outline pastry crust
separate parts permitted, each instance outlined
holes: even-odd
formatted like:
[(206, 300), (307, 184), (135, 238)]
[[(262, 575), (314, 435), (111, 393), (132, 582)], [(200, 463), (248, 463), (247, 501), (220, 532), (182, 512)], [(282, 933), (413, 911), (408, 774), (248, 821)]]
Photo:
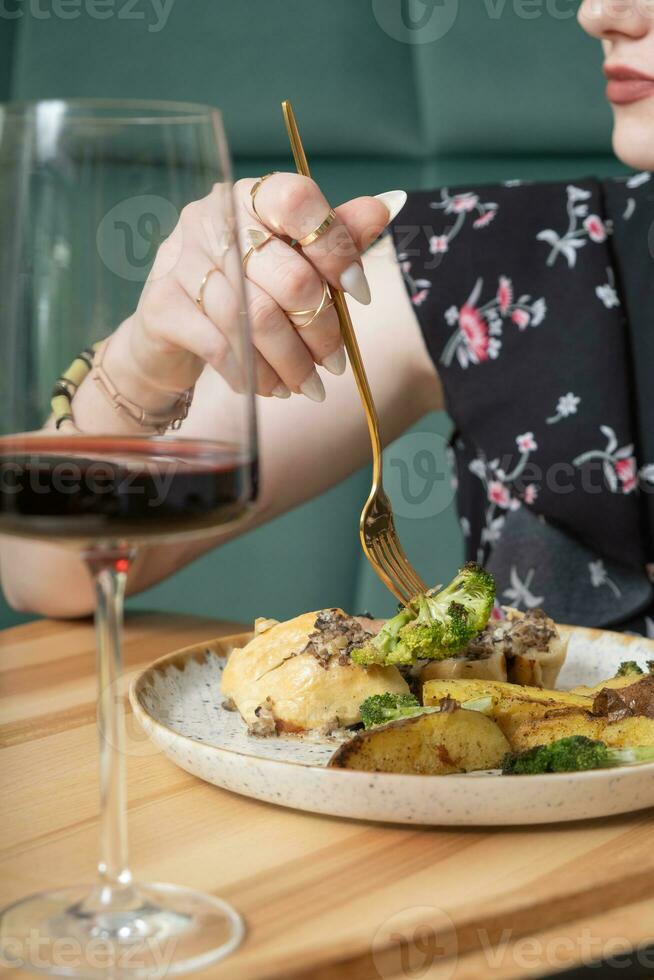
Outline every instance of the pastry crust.
[[(395, 667), (362, 667), (353, 663), (343, 653), (324, 658), (307, 649), (316, 633), (316, 622), (324, 612), (318, 611), (304, 614), (286, 622), (273, 625), (257, 635), (246, 646), (231, 653), (222, 677), (222, 693), (234, 703), (251, 730), (260, 734), (314, 730), (325, 732), (360, 722), (359, 705), (368, 697), (386, 692), (407, 694), (409, 686)], [(328, 611), (351, 622), (341, 610)]]
[(430, 680), (462, 678), (507, 681), (516, 684), (550, 689), (554, 687), (566, 656), (568, 639), (560, 634), (555, 623), (540, 610), (520, 611), (510, 607), (503, 607), (506, 615), (503, 621), (491, 621), (483, 632), (471, 642), (466, 650), (460, 655), (425, 665), (420, 676), (423, 684)]

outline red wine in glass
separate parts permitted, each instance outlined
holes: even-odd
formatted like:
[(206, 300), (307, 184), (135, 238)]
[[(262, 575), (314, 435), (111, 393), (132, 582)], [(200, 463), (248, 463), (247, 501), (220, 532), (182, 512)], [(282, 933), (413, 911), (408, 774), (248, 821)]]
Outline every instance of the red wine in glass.
[(126, 540), (131, 544), (152, 537), (193, 532), (236, 520), (247, 512), (257, 493), (257, 462), (235, 447), (202, 441), (164, 438), (156, 439), (38, 435), (0, 439), (0, 533), (63, 539), (77, 545), (84, 540)]

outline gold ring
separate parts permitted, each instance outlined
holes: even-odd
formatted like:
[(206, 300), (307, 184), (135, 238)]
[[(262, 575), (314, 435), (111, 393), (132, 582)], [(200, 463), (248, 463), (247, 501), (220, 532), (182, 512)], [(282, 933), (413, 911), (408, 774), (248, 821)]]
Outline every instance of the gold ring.
[(274, 175), (280, 173), (277, 171), (272, 171), (260, 177), (250, 189), (251, 203), (254, 213), (263, 225), (265, 223), (257, 211), (255, 204), (255, 198), (256, 194), (265, 180)]
[(310, 319), (304, 323), (300, 324), (292, 324), (298, 330), (303, 330), (314, 322), (321, 314), (334, 305), (334, 301), (330, 298), (327, 283), (323, 280), (323, 292), (321, 301), (318, 307), (299, 311), (286, 311), (288, 317), (309, 315)]
[(206, 315), (206, 311), (204, 307), (204, 294), (206, 286), (211, 275), (217, 272), (223, 271), (215, 265), (207, 271), (201, 282), (195, 301), (197, 305), (203, 314)]
[(249, 246), (242, 259), (242, 263), (244, 274), (246, 269), (246, 264), (253, 252), (257, 251), (263, 247), (270, 240), (275, 237), (273, 232), (266, 233), (258, 229), (246, 229)]
[(298, 243), (302, 248), (312, 243), (324, 234), (332, 224), (336, 218), (336, 213), (332, 207), (327, 216), (316, 229), (306, 236), (297, 240)]

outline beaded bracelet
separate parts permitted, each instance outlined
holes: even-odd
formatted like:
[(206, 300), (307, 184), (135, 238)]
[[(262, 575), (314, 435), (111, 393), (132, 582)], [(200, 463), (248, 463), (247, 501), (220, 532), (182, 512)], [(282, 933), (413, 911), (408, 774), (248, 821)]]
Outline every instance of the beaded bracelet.
[(121, 394), (107, 374), (103, 366), (103, 361), (108, 343), (107, 339), (98, 342), (82, 351), (73, 361), (67, 370), (56, 380), (51, 399), (51, 406), (57, 430), (66, 424), (77, 430), (72, 409), (72, 401), (76, 392), (86, 377), (91, 371), (91, 377), (100, 387), (109, 401), (117, 412), (121, 412), (140, 425), (153, 428), (160, 436), (169, 428), (177, 430), (188, 415), (195, 388), (188, 389), (179, 395), (171, 413), (165, 416), (159, 416), (149, 413)]
[(51, 406), (57, 430), (67, 422), (76, 429), (72, 412), (72, 400), (75, 393), (92, 368), (95, 354), (102, 342), (98, 342), (91, 347), (83, 350), (73, 361), (66, 371), (56, 380), (51, 397)]

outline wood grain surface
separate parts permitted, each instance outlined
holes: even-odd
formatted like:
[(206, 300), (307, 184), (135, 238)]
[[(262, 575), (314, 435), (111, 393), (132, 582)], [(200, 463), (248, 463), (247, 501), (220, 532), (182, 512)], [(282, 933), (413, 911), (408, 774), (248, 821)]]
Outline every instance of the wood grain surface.
[[(654, 831), (652, 810), (601, 821), (536, 828), (445, 830), (373, 825), (290, 811), (221, 791), (178, 769), (144, 738), (130, 715), (128, 722), (128, 787), (132, 870), (137, 878), (180, 883), (227, 898), (243, 913), (249, 930), (245, 943), (232, 958), (194, 976), (218, 980), (393, 980), (428, 977), (432, 980), (533, 977), (654, 940)], [(0, 900), (4, 905), (38, 889), (92, 880), (96, 858), (98, 800), (95, 711), (94, 637), (91, 624), (41, 621), (0, 633)], [(243, 628), (194, 617), (142, 614), (129, 617), (125, 647), (126, 676), (173, 649)], [(31, 975), (24, 971), (4, 971), (17, 979)]]

